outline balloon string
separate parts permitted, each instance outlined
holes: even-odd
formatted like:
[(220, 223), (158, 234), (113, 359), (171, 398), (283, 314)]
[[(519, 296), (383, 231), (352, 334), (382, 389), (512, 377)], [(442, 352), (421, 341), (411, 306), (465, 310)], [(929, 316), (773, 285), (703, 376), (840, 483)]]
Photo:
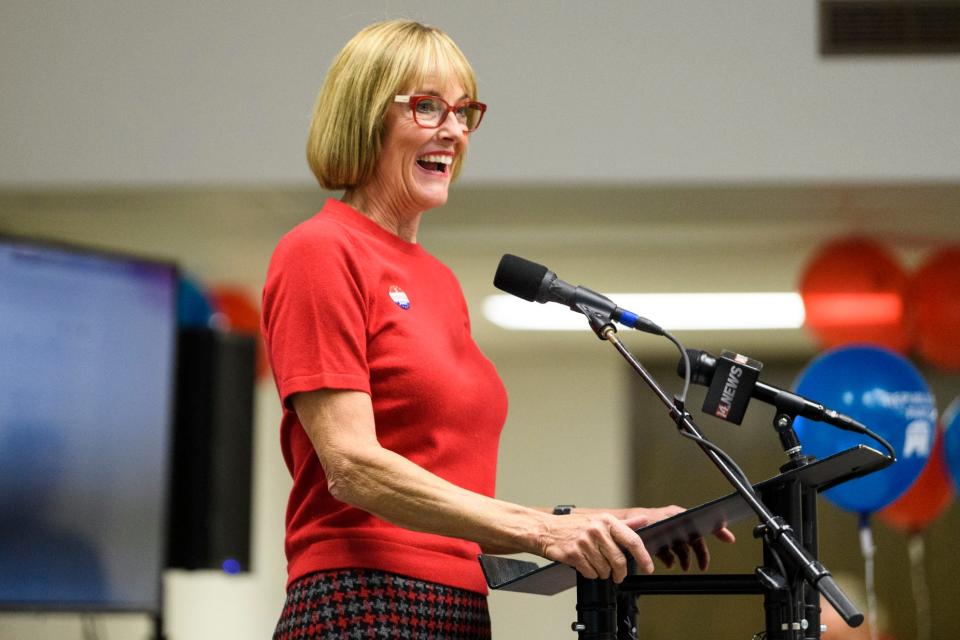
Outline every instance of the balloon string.
[(878, 640), (877, 627), (877, 606), (874, 577), (874, 561), (875, 549), (868, 515), (861, 516), (859, 533), (861, 552), (864, 559), (864, 570), (865, 588), (867, 600), (867, 616), (870, 640)]
[(925, 570), (925, 545), (922, 536), (918, 531), (910, 535), (907, 545), (911, 570), (911, 579), (916, 611), (917, 640), (929, 640), (931, 628), (929, 592)]

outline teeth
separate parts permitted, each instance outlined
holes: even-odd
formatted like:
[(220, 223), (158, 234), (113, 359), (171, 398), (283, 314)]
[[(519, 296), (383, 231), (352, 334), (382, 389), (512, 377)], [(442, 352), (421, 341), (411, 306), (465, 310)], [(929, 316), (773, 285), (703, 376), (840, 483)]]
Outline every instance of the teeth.
[(424, 162), (428, 162), (441, 163), (447, 165), (451, 165), (453, 161), (452, 157), (448, 155), (441, 155), (427, 155), (419, 157), (418, 161)]

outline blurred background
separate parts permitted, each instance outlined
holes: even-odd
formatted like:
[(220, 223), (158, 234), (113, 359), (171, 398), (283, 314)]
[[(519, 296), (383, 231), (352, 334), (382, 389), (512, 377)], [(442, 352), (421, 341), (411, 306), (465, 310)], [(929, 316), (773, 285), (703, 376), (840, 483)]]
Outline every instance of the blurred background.
[[(609, 293), (768, 292), (895, 294), (903, 305), (891, 328), (854, 327), (855, 337), (894, 349), (924, 376), (940, 414), (960, 392), (959, 263), (951, 252), (960, 242), (960, 58), (958, 2), (671, 1), (611, 2), (431, 2), (354, 0), (350, 2), (61, 2), (6, 0), (0, 14), (0, 234), (56, 242), (173, 264), (214, 305), (228, 291), (240, 301), (220, 314), (257, 307), (269, 257), (279, 237), (335, 196), (316, 187), (304, 160), (305, 137), (314, 98), (335, 53), (360, 27), (385, 18), (408, 17), (441, 27), (455, 39), (475, 68), (488, 111), (448, 205), (426, 215), (419, 240), (458, 274), (470, 307), (474, 336), (506, 382), (511, 408), (501, 447), (497, 493), (504, 499), (535, 505), (699, 504), (729, 492), (724, 480), (676, 430), (650, 393), (611, 349), (586, 331), (509, 331), (481, 313), (500, 255), (510, 252), (547, 265), (563, 279)], [(244, 398), (250, 426), (249, 557), (237, 576), (209, 567), (168, 569), (163, 576), (163, 623), (167, 638), (263, 638), (271, 634), (284, 598), (283, 516), (290, 481), (278, 448), (279, 405), (271, 377), (260, 370)], [(931, 638), (958, 637), (960, 626), (949, 610), (958, 597), (952, 541), (960, 526), (951, 488), (942, 488), (936, 514), (910, 529), (874, 520), (877, 594), (893, 638), (917, 638), (916, 576), (907, 551), (924, 542)], [(851, 340), (814, 323), (779, 329), (677, 331), (688, 347), (736, 351), (764, 361), (764, 380), (788, 388), (822, 350)], [(760, 597), (641, 598), (639, 637), (749, 637), (764, 627)], [(26, 611), (0, 602), (0, 638), (147, 638), (154, 632), (149, 618), (135, 612)], [(493, 592), (491, 607), (496, 638), (573, 638), (575, 593), (551, 597)], [(785, 459), (770, 425), (772, 409), (755, 403), (741, 427), (704, 417), (703, 429), (757, 481), (774, 475)], [(828, 567), (863, 582), (857, 513), (821, 501), (820, 554)], [(678, 390), (675, 350), (664, 339), (622, 333), (624, 339), (661, 382)], [(713, 545), (716, 570), (750, 572), (762, 559), (749, 522), (735, 528), (741, 542), (728, 549)], [(854, 5), (889, 12), (860, 32), (857, 15), (836, 32), (825, 28)], [(940, 319), (922, 343), (913, 309), (929, 304)], [(238, 313), (219, 329), (246, 332)]]

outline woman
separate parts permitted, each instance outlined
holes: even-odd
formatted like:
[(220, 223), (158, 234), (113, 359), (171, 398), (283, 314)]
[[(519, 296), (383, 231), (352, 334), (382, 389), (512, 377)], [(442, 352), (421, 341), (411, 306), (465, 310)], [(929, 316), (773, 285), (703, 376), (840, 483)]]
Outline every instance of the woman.
[[(288, 597), (275, 638), (339, 637), (349, 631), (359, 635), (464, 638), (490, 637), (484, 583), (476, 558), (478, 552), (530, 552), (569, 564), (589, 578), (625, 578), (627, 549), (644, 573), (653, 571), (651, 558), (633, 529), (678, 512), (679, 508), (597, 511), (577, 509), (564, 516), (493, 499), (498, 439), (506, 413), (506, 394), (494, 368), (472, 341), (464, 297), (452, 273), (416, 243), (422, 213), (446, 203), (449, 184), (461, 169), (471, 133), (480, 125), (486, 106), (478, 102), (474, 72), (457, 46), (442, 31), (409, 21), (390, 21), (366, 27), (347, 44), (333, 63), (317, 101), (308, 142), (308, 161), (323, 188), (344, 191), (342, 201), (328, 200), (321, 212), (282, 238), (271, 262), (263, 298), (263, 328), (283, 406), (281, 433), (283, 455), (294, 480), (287, 513)], [(703, 541), (673, 550), (686, 569), (692, 550), (704, 568), (708, 557)], [(669, 563), (673, 562), (669, 549), (660, 554)]]

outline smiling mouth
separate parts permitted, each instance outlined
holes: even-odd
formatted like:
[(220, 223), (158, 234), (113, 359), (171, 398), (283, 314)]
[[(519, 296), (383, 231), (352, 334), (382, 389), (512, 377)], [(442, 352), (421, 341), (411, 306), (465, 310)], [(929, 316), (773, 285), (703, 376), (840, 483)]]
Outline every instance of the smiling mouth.
[(453, 161), (453, 157), (446, 155), (426, 155), (417, 159), (417, 164), (425, 170), (443, 175), (447, 174)]

